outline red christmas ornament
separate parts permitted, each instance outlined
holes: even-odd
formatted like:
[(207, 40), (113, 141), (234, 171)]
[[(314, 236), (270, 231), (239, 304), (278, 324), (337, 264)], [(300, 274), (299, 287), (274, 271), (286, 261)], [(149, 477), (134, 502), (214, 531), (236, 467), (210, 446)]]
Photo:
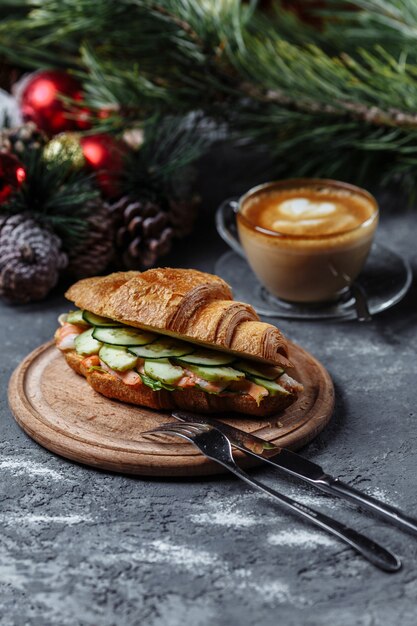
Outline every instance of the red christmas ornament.
[(83, 130), (90, 127), (88, 120), (88, 111), (64, 102), (62, 95), (77, 101), (82, 101), (83, 97), (81, 85), (77, 79), (62, 71), (38, 71), (25, 79), (24, 78), (18, 98), (22, 115), (25, 121), (32, 121), (42, 130), (50, 136), (64, 131)]
[(23, 183), (26, 177), (26, 173), (24, 168), (17, 158), (11, 155), (0, 153), (0, 204), (4, 203), (14, 191), (16, 191)]
[(103, 193), (109, 197), (114, 197), (120, 195), (121, 191), (121, 177), (124, 167), (124, 161), (127, 151), (127, 145), (107, 134), (97, 134), (81, 137), (80, 141), (84, 157), (89, 167), (95, 171), (97, 181)]

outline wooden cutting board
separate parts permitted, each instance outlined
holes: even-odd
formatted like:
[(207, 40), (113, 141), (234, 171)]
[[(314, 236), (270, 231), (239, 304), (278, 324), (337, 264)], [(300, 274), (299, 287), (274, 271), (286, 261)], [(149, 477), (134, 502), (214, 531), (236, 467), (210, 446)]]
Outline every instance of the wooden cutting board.
[[(150, 440), (142, 437), (141, 432), (173, 419), (168, 412), (161, 412), (126, 404), (105, 398), (94, 391), (84, 379), (72, 371), (51, 341), (41, 346), (26, 357), (13, 373), (9, 386), (9, 403), (16, 420), (27, 434), (50, 451), (72, 460), (99, 468), (127, 473), (154, 476), (193, 476), (223, 473), (223, 468), (202, 456), (193, 445), (180, 439)], [(303, 383), (305, 389), (296, 403), (280, 414), (263, 419), (238, 416), (224, 420), (229, 423), (280, 445), (295, 449), (302, 447), (317, 435), (330, 419), (334, 404), (334, 388), (328, 372), (313, 356), (295, 344), (290, 344), (290, 357), (295, 366), (294, 377)], [(240, 452), (236, 452), (236, 459), (243, 466), (249, 467), (260, 463)]]

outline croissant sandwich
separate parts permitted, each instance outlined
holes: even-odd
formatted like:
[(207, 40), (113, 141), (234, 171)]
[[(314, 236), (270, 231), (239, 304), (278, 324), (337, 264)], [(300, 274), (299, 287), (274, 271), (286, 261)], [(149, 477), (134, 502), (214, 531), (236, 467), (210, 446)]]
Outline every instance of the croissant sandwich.
[(60, 326), (55, 334), (56, 345), (63, 353), (69, 365), (79, 374), (83, 375), (94, 389), (107, 397), (156, 409), (170, 409), (179, 408), (204, 412), (231, 411), (260, 416), (267, 416), (282, 410), (294, 402), (303, 387), (285, 372), (289, 366), (287, 343), (281, 332), (274, 326), (261, 322), (251, 306), (233, 300), (230, 287), (219, 277), (194, 270), (162, 268), (139, 272), (123, 272), (80, 280), (67, 291), (66, 297), (79, 308), (59, 317)]

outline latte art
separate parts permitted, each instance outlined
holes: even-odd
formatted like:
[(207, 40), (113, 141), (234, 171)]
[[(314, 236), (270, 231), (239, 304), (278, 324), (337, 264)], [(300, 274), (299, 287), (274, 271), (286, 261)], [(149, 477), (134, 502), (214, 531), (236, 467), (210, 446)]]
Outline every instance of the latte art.
[(324, 216), (328, 216), (334, 214), (338, 211), (338, 207), (335, 203), (323, 201), (324, 202), (315, 202), (311, 201), (307, 198), (294, 198), (284, 201), (276, 208), (283, 214), (290, 217), (295, 217), (302, 216), (316, 218), (320, 218)]
[(346, 208), (343, 204), (326, 201), (311, 201), (307, 198), (294, 198), (286, 200), (278, 205), (273, 209), (277, 217), (277, 219), (271, 223), (272, 230), (285, 234), (314, 236), (315, 235), (333, 234), (337, 232), (341, 232), (355, 228), (357, 221), (355, 217), (346, 212)]
[(256, 198), (248, 204), (244, 212), (245, 216), (251, 221), (264, 229), (290, 236), (303, 236), (310, 237), (341, 234), (354, 229), (366, 220), (369, 209), (369, 203), (364, 203), (360, 197), (328, 189), (319, 190), (309, 190), (305, 195), (297, 194), (297, 190), (281, 192), (272, 191)]

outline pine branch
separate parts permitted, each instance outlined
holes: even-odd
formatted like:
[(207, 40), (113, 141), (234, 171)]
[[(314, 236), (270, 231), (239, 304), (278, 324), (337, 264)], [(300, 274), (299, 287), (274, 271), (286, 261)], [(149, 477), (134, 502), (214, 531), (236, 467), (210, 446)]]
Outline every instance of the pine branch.
[[(414, 126), (417, 97), (416, 72), (414, 66), (402, 57), (398, 59), (387, 53), (381, 46), (371, 51), (359, 50), (355, 56), (346, 55), (330, 56), (316, 45), (300, 46), (281, 39), (280, 33), (271, 28), (265, 19), (251, 20), (251, 27), (228, 30), (225, 26), (217, 31), (217, 55), (206, 57), (204, 68), (199, 71), (198, 65), (193, 65), (193, 74), (179, 74), (178, 67), (172, 69), (174, 75), (169, 76), (170, 67), (162, 78), (155, 66), (151, 81), (144, 79), (144, 72), (137, 66), (132, 70), (115, 69), (114, 60), (109, 64), (91, 56), (83, 58), (90, 72), (89, 92), (94, 90), (91, 85), (105, 84), (111, 94), (114, 105), (118, 104), (123, 112), (130, 111), (137, 116), (157, 105), (163, 110), (178, 108), (184, 111), (200, 106), (212, 113), (225, 113), (228, 105), (232, 100), (238, 110), (241, 96), (248, 96), (257, 101), (272, 100), (281, 105), (323, 114), (336, 115), (350, 115), (353, 119), (389, 126)], [(105, 70), (98, 81), (93, 79), (100, 67)], [(230, 27), (232, 14), (227, 22)]]
[(147, 194), (151, 197), (164, 196), (167, 190), (179, 186), (178, 182), (183, 178), (189, 179), (189, 168), (201, 155), (210, 142), (207, 131), (208, 122), (197, 115), (184, 118), (165, 116), (162, 120), (158, 117), (148, 120), (143, 129), (144, 137), (144, 142), (140, 149), (131, 153), (126, 161), (123, 185), (125, 193), (134, 196), (143, 196)]
[(65, 247), (69, 249), (87, 234), (88, 225), (85, 219), (90, 215), (92, 203), (98, 198), (98, 192), (93, 186), (91, 176), (79, 171), (74, 171), (72, 163), (67, 162), (51, 163), (45, 161), (42, 155), (42, 150), (32, 150), (25, 153), (23, 157), (23, 162), (26, 172), (26, 179), (21, 188), (11, 196), (7, 203), (0, 206), (0, 211), (5, 214), (30, 213), (41, 223), (52, 228), (64, 243)]
[(337, 1), (334, 8), (338, 14), (336, 20), (334, 10), (324, 9), (319, 12), (325, 18), (330, 18), (327, 24), (325, 36), (337, 50), (353, 51), (358, 47), (371, 47), (383, 44), (386, 50), (393, 54), (401, 55), (405, 51), (415, 59), (416, 55), (415, 46), (417, 39), (417, 6), (415, 2), (408, 0), (352, 0), (349, 4), (351, 10), (346, 11), (346, 7), (340, 6), (338, 12)]
[[(335, 59), (330, 58), (317, 47), (300, 50), (289, 44), (278, 40), (266, 51), (261, 41), (251, 40), (239, 61), (239, 67), (248, 80), (241, 84), (242, 91), (255, 100), (314, 114), (336, 116), (346, 115), (355, 120), (380, 126), (416, 128), (417, 124), (416, 106), (417, 100), (417, 71), (414, 65), (397, 61), (380, 48), (371, 53), (363, 50), (358, 53), (359, 61), (345, 54)], [(260, 66), (265, 68), (263, 72), (258, 70)], [(273, 56), (277, 59), (273, 65)]]
[(416, 63), (417, 7), (414, 0), (354, 0), (349, 3), (361, 10), (347, 10), (346, 3), (333, 2), (318, 12), (323, 20), (322, 30), (315, 30), (300, 23), (295, 15), (279, 8), (266, 16), (255, 9), (255, 3), (244, 4), (237, 0), (126, 0), (116, 3), (112, 0), (102, 0), (99, 6), (89, 0), (28, 0), (32, 10), (22, 19), (6, 20), (0, 31), (3, 50), (32, 57), (33, 64), (45, 63), (49, 54), (50, 64), (67, 63), (83, 78), (89, 103), (96, 108), (109, 107), (113, 113), (105, 122), (106, 128), (121, 129), (154, 115), (183, 115), (198, 109), (219, 121), (228, 123), (235, 137), (251, 138), (266, 145), (275, 157), (277, 171), (282, 171), (284, 161), (289, 169), (313, 173), (351, 173), (356, 180), (363, 173), (376, 172), (387, 180), (400, 175), (412, 177), (417, 141), (417, 74)]

